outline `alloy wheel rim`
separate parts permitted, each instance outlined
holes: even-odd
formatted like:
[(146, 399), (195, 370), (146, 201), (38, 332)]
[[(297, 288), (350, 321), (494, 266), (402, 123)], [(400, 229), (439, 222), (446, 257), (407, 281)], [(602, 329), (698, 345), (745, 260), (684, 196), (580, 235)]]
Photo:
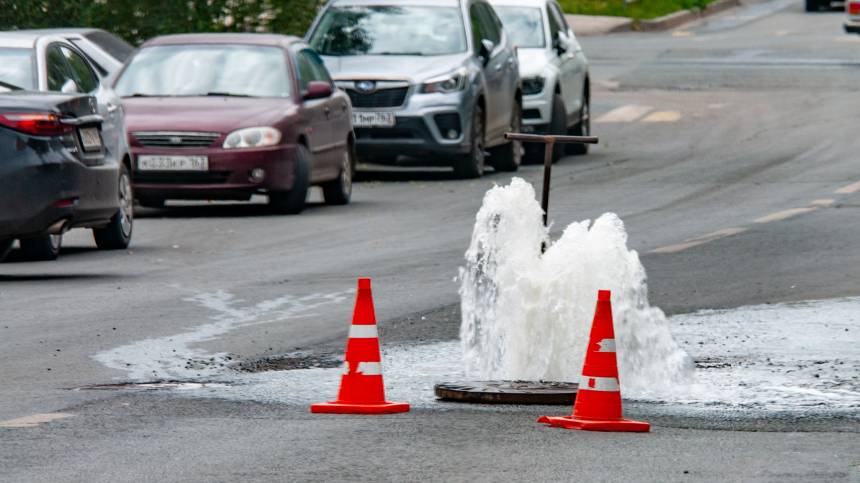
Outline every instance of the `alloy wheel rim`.
[(120, 199), (120, 213), (121, 217), (120, 222), (120, 227), (124, 236), (128, 237), (130, 235), (132, 227), (132, 202), (131, 185), (129, 177), (125, 174), (123, 174), (120, 179), (119, 193)]
[(590, 126), (589, 109), (589, 105), (587, 99), (583, 104), (583, 108), (581, 116), (581, 120), (580, 122), (582, 126), (582, 130), (583, 136), (589, 136)]

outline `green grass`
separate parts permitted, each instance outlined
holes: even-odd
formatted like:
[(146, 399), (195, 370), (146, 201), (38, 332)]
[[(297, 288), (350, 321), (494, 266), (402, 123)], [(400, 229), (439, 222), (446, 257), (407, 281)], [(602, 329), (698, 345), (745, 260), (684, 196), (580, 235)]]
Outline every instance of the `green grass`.
[(631, 2), (625, 8), (621, 0), (558, 0), (564, 11), (569, 14), (598, 15), (628, 17), (636, 19), (652, 19), (678, 11), (696, 8), (702, 9), (709, 3), (716, 0), (639, 0)]

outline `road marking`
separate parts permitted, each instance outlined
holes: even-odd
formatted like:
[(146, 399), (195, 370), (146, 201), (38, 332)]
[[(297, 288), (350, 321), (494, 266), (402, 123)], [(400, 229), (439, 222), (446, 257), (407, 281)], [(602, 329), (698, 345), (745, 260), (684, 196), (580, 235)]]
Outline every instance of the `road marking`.
[(853, 193), (860, 190), (860, 181), (847, 185), (834, 191), (835, 194), (848, 194)]
[(652, 110), (652, 108), (647, 106), (633, 105), (626, 105), (609, 111), (593, 121), (597, 123), (622, 122), (632, 122), (642, 117)]
[(678, 111), (666, 110), (664, 111), (657, 111), (652, 113), (643, 119), (642, 118), (642, 122), (675, 122), (679, 120), (682, 116)]
[(791, 30), (777, 30), (774, 34), (775, 37), (781, 37), (789, 34), (790, 32), (791, 34)]
[(647, 253), (672, 253), (684, 250), (685, 249), (712, 241), (730, 236), (746, 231), (746, 228), (728, 228), (695, 238), (687, 240), (683, 243), (651, 250)]
[(811, 207), (825, 208), (829, 206), (835, 202), (835, 200), (833, 199), (821, 199), (819, 200), (813, 200), (810, 204)]
[(694, 33), (689, 31), (676, 31), (671, 33), (672, 38), (673, 37), (683, 37), (690, 36), (694, 35)]
[(770, 222), (779, 221), (798, 215), (813, 211), (819, 209), (818, 207), (807, 207), (803, 208), (799, 208), (791, 209), (767, 215), (758, 219), (754, 220), (757, 223), (766, 223)]
[(0, 427), (34, 427), (44, 423), (50, 422), (55, 420), (73, 417), (75, 414), (63, 413), (56, 413), (52, 414), (36, 414), (15, 419), (0, 422)]

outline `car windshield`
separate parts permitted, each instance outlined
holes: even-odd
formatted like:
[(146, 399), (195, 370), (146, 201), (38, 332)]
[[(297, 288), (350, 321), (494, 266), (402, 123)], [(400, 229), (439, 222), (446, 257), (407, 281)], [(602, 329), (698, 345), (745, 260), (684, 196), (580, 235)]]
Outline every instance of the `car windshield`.
[(20, 89), (35, 90), (34, 62), (33, 60), (34, 52), (32, 49), (8, 48), (0, 48), (0, 92), (7, 92)]
[(121, 96), (194, 96), (215, 95), (261, 97), (290, 97), (291, 91), (284, 51), (277, 47), (241, 45), (172, 45), (146, 47), (136, 54), (116, 82), (115, 91)]
[(115, 59), (120, 62), (124, 62), (134, 50), (132, 46), (111, 34), (103, 31), (94, 31), (83, 35), (89, 40), (97, 45)]
[(499, 6), (494, 8), (508, 33), (511, 37), (513, 43), (519, 48), (541, 48), (545, 47), (545, 38), (542, 19), (542, 14), (539, 8)]
[(451, 7), (356, 6), (331, 8), (325, 13), (310, 39), (310, 45), (322, 55), (337, 56), (350, 55), (441, 55), (466, 52), (467, 46), (462, 19), (459, 9)]

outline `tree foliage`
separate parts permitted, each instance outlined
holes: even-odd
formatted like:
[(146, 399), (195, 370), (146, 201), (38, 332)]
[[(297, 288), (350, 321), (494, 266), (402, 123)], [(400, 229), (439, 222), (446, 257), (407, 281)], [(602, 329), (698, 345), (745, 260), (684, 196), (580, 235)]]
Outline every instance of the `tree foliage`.
[(149, 38), (160, 35), (182, 33), (217, 32), (268, 32), (303, 36), (324, 0), (0, 0), (0, 30), (45, 28), (84, 27), (102, 28), (117, 35), (136, 45)]

